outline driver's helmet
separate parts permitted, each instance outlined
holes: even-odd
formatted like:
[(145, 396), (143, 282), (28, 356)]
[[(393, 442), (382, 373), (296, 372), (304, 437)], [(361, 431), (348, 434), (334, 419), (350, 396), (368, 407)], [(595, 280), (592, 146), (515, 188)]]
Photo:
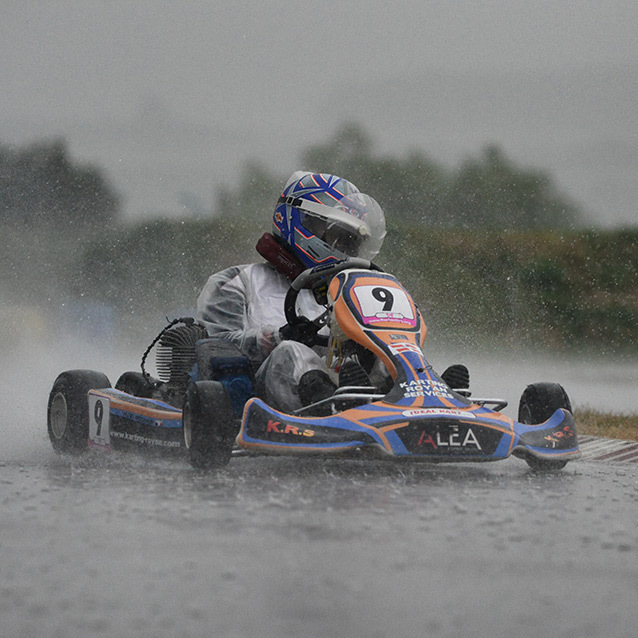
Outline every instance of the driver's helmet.
[(352, 183), (335, 175), (297, 171), (288, 180), (278, 201), (273, 217), (273, 234), (283, 239), (305, 266), (309, 268), (322, 264), (329, 264), (352, 256), (371, 260), (378, 254), (386, 234), (384, 213), (378, 203), (371, 197), (360, 192)]

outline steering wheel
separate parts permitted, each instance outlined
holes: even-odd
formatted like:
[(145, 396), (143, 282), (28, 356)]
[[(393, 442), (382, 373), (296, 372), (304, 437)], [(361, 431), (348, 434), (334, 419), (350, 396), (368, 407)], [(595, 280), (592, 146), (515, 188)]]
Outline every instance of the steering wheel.
[[(368, 260), (356, 258), (349, 259), (326, 265), (321, 265), (304, 271), (292, 282), (285, 299), (284, 308), (287, 323), (292, 329), (305, 323), (308, 327), (308, 339), (304, 341), (307, 345), (313, 345), (328, 346), (328, 336), (318, 335), (318, 331), (326, 325), (328, 318), (328, 309), (313, 321), (297, 314), (296, 303), (301, 289), (311, 289), (321, 281), (330, 281), (335, 275), (344, 270), (353, 268), (383, 270)], [(314, 336), (311, 335), (314, 329)]]

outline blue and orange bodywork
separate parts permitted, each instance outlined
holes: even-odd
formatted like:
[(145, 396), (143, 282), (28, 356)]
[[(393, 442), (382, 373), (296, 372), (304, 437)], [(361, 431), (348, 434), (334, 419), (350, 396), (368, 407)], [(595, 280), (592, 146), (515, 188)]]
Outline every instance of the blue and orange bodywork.
[[(243, 378), (221, 379), (231, 396), (235, 418), (241, 417), (236, 443), (239, 448), (253, 453), (342, 455), (367, 454), (387, 458), (409, 458), (436, 461), (487, 461), (503, 459), (513, 455), (544, 461), (572, 460), (580, 455), (573, 417), (568, 410), (558, 409), (544, 424), (524, 425), (487, 406), (490, 400), (471, 399), (449, 387), (426, 361), (422, 349), (427, 331), (421, 313), (409, 294), (391, 274), (350, 267), (333, 277), (328, 288), (329, 320), (332, 338), (342, 343), (352, 340), (375, 354), (381, 361), (393, 379), (393, 386), (387, 394), (344, 398), (335, 395), (333, 413), (328, 416), (307, 416), (303, 413), (289, 414), (274, 409), (258, 398), (248, 398), (251, 394)], [(185, 448), (181, 409), (164, 401), (134, 396), (113, 388), (88, 390), (89, 446), (103, 450), (134, 448), (177, 450)], [(241, 386), (239, 394), (231, 392), (233, 384)]]
[(389, 457), (415, 457), (433, 460), (485, 461), (503, 459), (513, 454), (553, 460), (575, 458), (580, 454), (572, 415), (567, 410), (557, 410), (547, 422), (539, 425), (524, 425), (454, 392), (434, 371), (424, 357), (422, 350), (426, 329), (420, 312), (407, 292), (394, 277), (388, 274), (355, 269), (343, 271), (334, 277), (329, 287), (332, 332), (361, 344), (380, 358), (394, 380), (393, 388), (383, 398), (324, 417), (293, 415), (275, 410), (258, 398), (249, 399), (245, 407), (237, 443), (243, 449), (265, 453), (290, 454), (298, 453), (341, 454), (355, 451), (370, 452)]

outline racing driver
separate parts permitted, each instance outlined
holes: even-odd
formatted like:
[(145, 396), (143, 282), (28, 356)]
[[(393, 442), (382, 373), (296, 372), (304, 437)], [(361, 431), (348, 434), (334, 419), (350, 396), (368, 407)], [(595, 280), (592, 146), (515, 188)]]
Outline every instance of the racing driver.
[[(359, 191), (354, 184), (336, 175), (297, 171), (287, 181), (274, 210), (271, 233), (264, 233), (255, 248), (266, 261), (230, 267), (211, 276), (200, 293), (197, 305), (197, 317), (211, 336), (229, 339), (248, 357), (254, 370), (258, 395), (275, 409), (291, 411), (332, 395), (340, 381), (339, 375), (325, 364), (326, 348), (314, 345), (317, 328), (311, 321), (322, 314), (326, 308), (317, 303), (312, 290), (301, 290), (297, 302), (298, 313), (303, 321), (293, 326), (286, 323), (284, 301), (292, 280), (306, 269), (355, 257), (371, 260), (378, 254), (386, 233), (384, 212), (375, 200)], [(354, 373), (360, 385), (361, 374), (375, 376), (371, 366), (366, 372), (357, 361), (352, 363), (360, 369)], [(388, 376), (378, 361), (375, 365), (379, 383)], [(351, 376), (346, 383), (343, 377), (340, 385), (353, 384)], [(364, 383), (369, 384), (371, 378), (364, 376)]]

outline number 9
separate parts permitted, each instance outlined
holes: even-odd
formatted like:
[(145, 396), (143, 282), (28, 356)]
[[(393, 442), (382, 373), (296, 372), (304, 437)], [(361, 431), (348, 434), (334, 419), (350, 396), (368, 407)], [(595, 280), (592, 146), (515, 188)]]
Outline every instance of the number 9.
[(385, 288), (377, 287), (372, 290), (372, 296), (378, 301), (384, 304), (382, 309), (385, 313), (391, 310), (394, 302), (394, 297), (390, 291)]

